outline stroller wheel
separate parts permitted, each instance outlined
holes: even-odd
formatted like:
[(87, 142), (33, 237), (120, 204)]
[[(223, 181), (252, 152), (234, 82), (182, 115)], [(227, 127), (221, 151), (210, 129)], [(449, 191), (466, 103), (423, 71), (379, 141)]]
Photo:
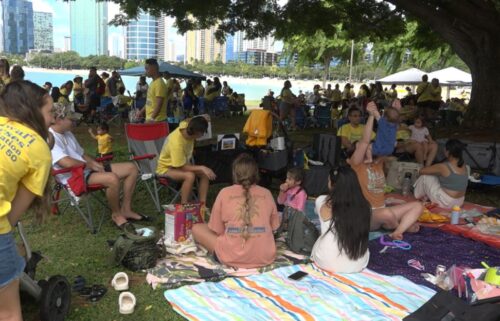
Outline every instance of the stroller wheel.
[(52, 276), (43, 286), (42, 295), (40, 303), (40, 319), (43, 321), (64, 321), (69, 310), (71, 302), (71, 286), (64, 276), (56, 275), (58, 276)]

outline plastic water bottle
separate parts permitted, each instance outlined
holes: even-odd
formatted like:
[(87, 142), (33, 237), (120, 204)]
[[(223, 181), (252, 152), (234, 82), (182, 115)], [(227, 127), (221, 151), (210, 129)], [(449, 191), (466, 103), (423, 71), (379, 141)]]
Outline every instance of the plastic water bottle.
[(402, 184), (402, 194), (403, 196), (407, 196), (410, 195), (411, 189), (411, 178), (412, 174), (410, 172), (406, 172)]
[(455, 206), (452, 208), (451, 217), (450, 223), (454, 225), (457, 225), (459, 222), (461, 211), (460, 207), (459, 206)]

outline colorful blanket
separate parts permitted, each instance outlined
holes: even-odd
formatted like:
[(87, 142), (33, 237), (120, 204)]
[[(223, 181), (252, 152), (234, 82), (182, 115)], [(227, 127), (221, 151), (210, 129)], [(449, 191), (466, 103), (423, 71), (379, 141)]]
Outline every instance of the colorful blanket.
[[(243, 320), (247, 321), (268, 320), (366, 320), (375, 321), (400, 320), (418, 308), (429, 299), (435, 292), (427, 287), (417, 285), (402, 277), (385, 276), (369, 270), (355, 274), (330, 274), (318, 269), (313, 264), (283, 267), (264, 274), (241, 278), (230, 278), (218, 283), (209, 282), (165, 291), (164, 295), (175, 311), (189, 320), (217, 321), (230, 320)], [(299, 281), (290, 280), (287, 276), (299, 270), (306, 271), (309, 275)]]
[(227, 277), (239, 277), (262, 273), (281, 267), (308, 262), (308, 258), (302, 255), (296, 254), (287, 249), (286, 244), (282, 241), (276, 241), (277, 253), (275, 261), (271, 264), (262, 268), (246, 269), (237, 269), (226, 266), (217, 262), (210, 256), (198, 256), (194, 254), (180, 255), (168, 255), (157, 263), (156, 267), (148, 270), (147, 281), (154, 289), (158, 286), (163, 288), (170, 289), (189, 284), (193, 284), (208, 281), (219, 281)]
[[(444, 265), (448, 268), (455, 264), (458, 266), (466, 266), (479, 269), (481, 261), (488, 262), (490, 266), (500, 266), (500, 254), (498, 250), (480, 242), (445, 232), (439, 229), (426, 227), (422, 227), (418, 233), (404, 233), (404, 241), (410, 243), (412, 247), (410, 250), (403, 250), (396, 248), (389, 248), (384, 253), (380, 253), (384, 246), (380, 244), (379, 240), (373, 240), (369, 242), (370, 258), (368, 268), (379, 273), (390, 275), (401, 275), (416, 283), (435, 288), (432, 284), (424, 280), (421, 274), (425, 272), (434, 274), (437, 265)], [(422, 272), (408, 265), (410, 259), (418, 260), (425, 268)]]

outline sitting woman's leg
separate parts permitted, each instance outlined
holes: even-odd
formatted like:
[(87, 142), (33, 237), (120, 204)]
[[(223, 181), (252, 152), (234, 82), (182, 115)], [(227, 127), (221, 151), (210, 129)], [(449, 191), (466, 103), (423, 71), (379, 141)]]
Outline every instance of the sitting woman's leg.
[(428, 145), (427, 151), (426, 160), (425, 166), (431, 166), (433, 163), (437, 154), (438, 149), (438, 145), (434, 140), (433, 142), (429, 142)]
[(193, 236), (195, 241), (201, 245), (211, 253), (214, 253), (216, 243), (217, 239), (217, 235), (213, 231), (209, 229), (207, 224), (203, 224), (202, 223), (198, 224), (194, 224), (192, 228), (192, 230)]
[(405, 143), (405, 151), (408, 153), (413, 154), (417, 162), (418, 163), (422, 165), (424, 164), (424, 156), (422, 146), (418, 142), (414, 141), (409, 141)]
[(165, 176), (174, 180), (175, 181), (182, 182), (181, 191), (181, 204), (185, 204), (189, 202), (189, 197), (193, 189), (194, 183), (196, 176), (193, 172), (180, 170), (173, 168), (169, 168)]
[(451, 208), (456, 205), (461, 206), (464, 200), (464, 197), (456, 199), (450, 196), (442, 189), (437, 176), (429, 175), (421, 175), (417, 180), (414, 185), (414, 194), (415, 198), (420, 199), (427, 199), (441, 207), (446, 208)]
[(422, 204), (419, 202), (412, 202), (403, 204), (391, 207), (388, 207), (374, 210), (372, 214), (371, 226), (371, 230), (375, 230), (381, 227), (385, 229), (394, 229), (394, 232), (389, 235), (394, 239), (402, 239), (404, 231), (413, 232), (417, 232), (419, 228), (417, 221), (418, 217), (422, 214), (423, 208)]

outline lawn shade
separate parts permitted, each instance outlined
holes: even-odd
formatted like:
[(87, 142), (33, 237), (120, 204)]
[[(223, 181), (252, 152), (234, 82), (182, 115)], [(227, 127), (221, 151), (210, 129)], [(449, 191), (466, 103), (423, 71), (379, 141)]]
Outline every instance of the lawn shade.
[[(381, 83), (386, 84), (409, 85), (418, 85), (422, 80), (422, 76), (427, 73), (423, 71), (416, 68), (411, 68), (406, 70), (395, 73), (377, 80), (381, 82)], [(431, 77), (428, 78), (431, 79)]]
[(470, 86), (472, 83), (472, 79), (471, 74), (468, 73), (454, 67), (449, 67), (444, 69), (433, 72), (428, 74), (430, 80), (434, 78), (437, 78), (441, 84), (452, 86)]
[[(175, 65), (170, 64), (165, 62), (161, 62), (159, 66), (159, 73), (169, 73), (173, 77), (179, 78), (198, 79), (205, 80), (206, 78), (205, 76), (195, 73)], [(120, 75), (127, 76), (140, 76), (145, 75), (145, 70), (143, 65), (119, 71)]]

